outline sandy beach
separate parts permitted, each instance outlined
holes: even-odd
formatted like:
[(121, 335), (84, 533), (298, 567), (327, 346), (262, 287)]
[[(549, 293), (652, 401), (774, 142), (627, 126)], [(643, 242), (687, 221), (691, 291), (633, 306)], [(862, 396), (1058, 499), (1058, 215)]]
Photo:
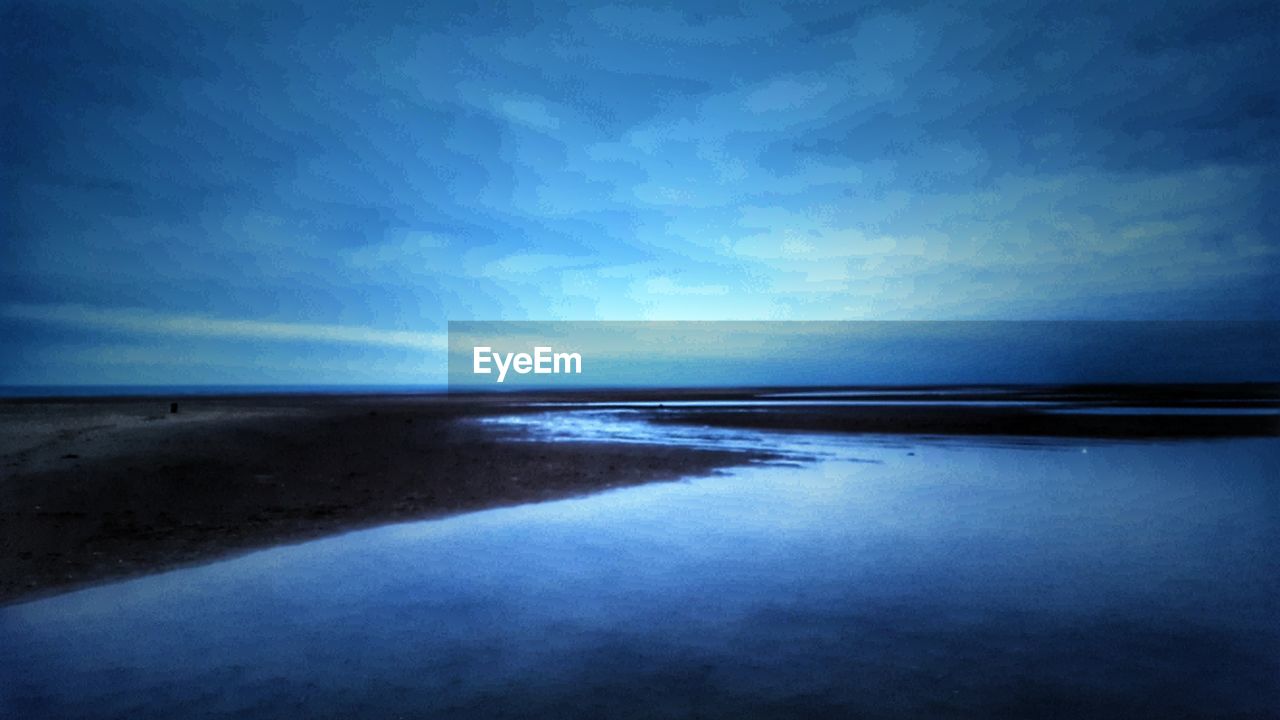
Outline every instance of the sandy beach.
[(498, 411), (495, 407), (441, 397), (292, 397), (183, 398), (178, 414), (169, 414), (169, 399), (113, 399), (4, 402), (0, 412), (0, 603), (26, 599), (88, 584), (212, 559), (239, 551), (383, 523), (581, 494), (611, 487), (697, 475), (752, 460), (750, 453), (633, 445), (504, 443), (494, 430), (460, 420)]
[[(508, 430), (473, 421), (487, 417), (594, 410), (621, 410), (654, 423), (835, 433), (1156, 438), (1275, 436), (1280, 430), (1277, 414), (1220, 414), (1225, 410), (1274, 406), (1272, 386), (1212, 386), (1196, 388), (1023, 389), (1015, 397), (1002, 390), (945, 390), (939, 395), (877, 390), (871, 401), (839, 391), (805, 393), (803, 402), (784, 393), (758, 390), (593, 392), (564, 395), (299, 395), (161, 398), (25, 399), (0, 403), (0, 603), (24, 600), (91, 584), (214, 559), (247, 550), (386, 523), (585, 494), (609, 488), (697, 476), (769, 457), (766, 452), (740, 448), (686, 447), (654, 442), (513, 442)], [(1087, 398), (1086, 410), (1144, 407), (1142, 414), (1076, 413)], [(171, 400), (179, 403), (179, 413), (169, 413)], [(1150, 415), (1152, 407), (1174, 412)]]
[(1271, 387), (973, 388), (687, 391), (474, 396), (306, 395), (7, 401), (0, 404), (1, 540), (0, 715), (19, 717), (356, 716), (718, 717), (769, 716), (931, 717), (1265, 717), (1276, 704), (1276, 579), (1267, 549), (1276, 546), (1277, 405)]

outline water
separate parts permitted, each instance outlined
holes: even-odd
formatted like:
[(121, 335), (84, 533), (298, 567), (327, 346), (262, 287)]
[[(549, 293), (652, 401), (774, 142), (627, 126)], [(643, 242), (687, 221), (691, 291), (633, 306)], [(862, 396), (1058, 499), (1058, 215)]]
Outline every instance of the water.
[(715, 476), (364, 531), (0, 609), (0, 717), (558, 717), (1250, 717), (1273, 717), (1280, 701), (1280, 581), (1273, 550), (1280, 545), (1280, 440), (1268, 439), (1164, 443), (1032, 442), (865, 438), (650, 426), (631, 413), (592, 411), (511, 418), (498, 424), (543, 438), (620, 437), (709, 446), (728, 443), (782, 450), (792, 461), (751, 466)]
[(192, 385), (0, 385), (0, 399), (29, 398), (131, 397), (194, 397), (252, 395), (291, 395), (324, 394), (328, 395), (365, 394), (391, 395), (400, 394), (442, 394), (448, 389), (442, 385), (224, 385), (196, 384)]
[(984, 399), (974, 400), (956, 400), (934, 399), (927, 396), (900, 400), (890, 399), (841, 400), (817, 399), (702, 400), (624, 401), (610, 401), (588, 402), (561, 401), (529, 404), (535, 406), (557, 407), (674, 408), (720, 408), (819, 407), (923, 407), (1025, 408), (1044, 407), (1055, 407), (1063, 404), (1058, 401), (1003, 400)]
[[(1177, 415), (1181, 416), (1210, 415), (1228, 416), (1261, 415), (1265, 416), (1280, 415), (1280, 405), (1273, 399), (1217, 400), (1200, 400), (1209, 403), (1224, 403), (1220, 405), (1192, 405), (1182, 404), (1171, 406), (1117, 405), (1117, 398), (1104, 396), (1082, 402), (1080, 397), (1061, 397), (1049, 400), (1007, 399), (943, 399), (927, 394), (917, 394), (907, 399), (822, 399), (818, 398), (780, 399), (683, 400), (641, 401), (556, 401), (528, 403), (527, 406), (563, 409), (579, 408), (668, 410), (677, 411), (688, 409), (723, 409), (760, 410), (772, 408), (864, 407), (871, 408), (904, 407), (922, 409), (967, 408), (982, 409), (1015, 409), (1064, 414), (1131, 415)], [(804, 393), (793, 393), (798, 398)]]
[(1182, 416), (1205, 415), (1231, 416), (1254, 415), (1271, 416), (1280, 415), (1280, 408), (1268, 407), (1150, 407), (1119, 406), (1115, 407), (1077, 407), (1045, 410), (1051, 413), (1142, 416), (1155, 415), (1173, 415)]

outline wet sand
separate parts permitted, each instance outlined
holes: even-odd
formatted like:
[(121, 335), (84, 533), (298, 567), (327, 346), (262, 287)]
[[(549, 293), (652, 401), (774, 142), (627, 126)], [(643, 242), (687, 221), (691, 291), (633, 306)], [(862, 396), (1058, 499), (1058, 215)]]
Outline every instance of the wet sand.
[[(1188, 438), (1280, 435), (1280, 415), (1177, 415), (1179, 407), (1216, 410), (1275, 406), (1276, 386), (1133, 387), (1129, 388), (1069, 388), (944, 390), (948, 402), (1042, 401), (1174, 408), (1175, 415), (1059, 415), (1026, 406), (789, 406), (755, 407), (664, 405), (697, 401), (720, 403), (777, 398), (773, 391), (752, 390), (611, 392), (462, 396), (300, 396), (0, 400), (0, 603), (29, 599), (89, 584), (215, 559), (234, 553), (374, 525), (590, 493), (614, 487), (700, 475), (766, 458), (765, 452), (603, 442), (513, 442), (508, 430), (469, 421), (487, 416), (627, 406), (648, 421), (715, 426), (853, 433)], [(919, 398), (919, 389), (895, 393), (876, 389), (882, 402)], [(180, 413), (169, 414), (169, 401), (178, 400)]]
[(671, 447), (582, 443), (541, 444), (504, 441), (500, 432), (465, 419), (512, 409), (483, 402), (462, 402), (444, 397), (316, 397), (192, 398), (181, 400), (178, 415), (169, 415), (169, 399), (0, 402), (0, 603), (29, 599), (89, 584), (218, 558), (236, 552), (378, 524), (578, 495), (613, 487), (699, 475), (750, 461), (762, 455)]

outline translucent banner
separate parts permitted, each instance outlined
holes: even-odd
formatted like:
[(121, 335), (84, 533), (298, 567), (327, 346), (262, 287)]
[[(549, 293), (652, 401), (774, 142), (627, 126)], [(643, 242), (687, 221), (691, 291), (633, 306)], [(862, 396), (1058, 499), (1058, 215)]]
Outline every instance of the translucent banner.
[(1273, 382), (1279, 379), (1280, 323), (1243, 321), (1149, 322), (1130, 321), (750, 322), (535, 322), (469, 321), (449, 323), (448, 378), (451, 391), (593, 388), (776, 387), (872, 385)]

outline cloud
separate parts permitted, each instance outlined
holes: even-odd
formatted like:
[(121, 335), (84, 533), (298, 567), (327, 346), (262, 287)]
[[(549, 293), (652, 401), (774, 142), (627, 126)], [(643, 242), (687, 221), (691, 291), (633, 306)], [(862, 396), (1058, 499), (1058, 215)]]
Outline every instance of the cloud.
[(447, 338), (444, 334), (374, 329), (366, 327), (341, 325), (275, 322), (243, 319), (223, 319), (194, 315), (166, 314), (137, 309), (118, 309), (96, 308), (74, 305), (10, 304), (0, 307), (0, 315), (10, 319), (64, 325), (117, 333), (236, 339), (251, 339), (284, 342), (315, 342), (396, 347), (423, 350), (438, 350), (447, 347)]
[(432, 233), (411, 231), (388, 234), (392, 236), (384, 242), (367, 245), (352, 251), (346, 260), (353, 269), (372, 271), (403, 270), (426, 273), (447, 263), (450, 259), (448, 239)]
[(750, 111), (757, 113), (788, 111), (794, 111), (822, 93), (827, 87), (824, 82), (804, 83), (789, 79), (780, 79), (771, 82), (749, 94), (746, 99), (745, 104)]
[(623, 5), (610, 5), (592, 11), (591, 15), (602, 31), (611, 37), (655, 41), (671, 45), (718, 46), (740, 45), (755, 39), (765, 38), (790, 24), (790, 19), (784, 10), (766, 5), (754, 7), (751, 11), (740, 14), (709, 12), (692, 4), (689, 8), (672, 8), (662, 9)]
[(541, 253), (515, 253), (485, 264), (479, 271), (479, 275), (489, 277), (517, 277), (552, 271), (557, 271), (594, 265), (597, 261), (589, 257)]
[(308, 354), (304, 356), (291, 352), (288, 345), (280, 345), (277, 353), (258, 348), (248, 355), (227, 342), (186, 337), (155, 341), (151, 337), (142, 342), (87, 342), (80, 340), (43, 345), (23, 353), (21, 360), (0, 370), (0, 383), (15, 385), (42, 385), (75, 382), (108, 385), (224, 384), (228, 385), (311, 384), (344, 385), (401, 385), (419, 387), (445, 383), (444, 351), (428, 353), (386, 347), (375, 352)]
[(668, 276), (662, 276), (645, 280), (641, 286), (644, 292), (651, 295), (660, 296), (716, 296), (729, 294), (729, 290), (727, 286), (719, 284), (684, 284)]
[[(526, 6), (464, 12), (449, 4), (358, 10), (283, 3), (266, 13), (237, 3), (203, 7), (44, 3), (23, 5), (0, 32), (13, 48), (12, 132), (0, 134), (0, 176), (14, 188), (7, 237), (0, 244), (0, 317), (115, 332), (214, 338), (275, 338), (274, 352), (302, 356), (293, 340), (345, 343), (325, 351), (358, 363), (378, 353), (420, 356), (431, 335), (398, 335), (376, 327), (445, 318), (749, 318), (1083, 316), (1099, 317), (1276, 316), (1280, 227), (1273, 209), (1280, 98), (1266, 60), (1276, 54), (1274, 2), (1137, 4), (1102, 14), (1049, 2), (996, 8), (927, 1), (906, 7), (865, 6), (853, 12), (813, 3), (732, 7), (696, 2), (662, 8)], [(48, 338), (36, 326), (29, 338), (5, 337), (15, 357)], [(254, 364), (261, 351), (209, 340)], [(331, 324), (273, 323), (263, 318), (311, 318)], [(109, 309), (122, 307), (174, 308), (171, 314)]]
[(559, 119), (553, 115), (544, 102), (529, 99), (513, 98), (499, 98), (494, 100), (494, 105), (501, 114), (508, 119), (540, 131), (554, 131), (559, 129), (561, 124)]

